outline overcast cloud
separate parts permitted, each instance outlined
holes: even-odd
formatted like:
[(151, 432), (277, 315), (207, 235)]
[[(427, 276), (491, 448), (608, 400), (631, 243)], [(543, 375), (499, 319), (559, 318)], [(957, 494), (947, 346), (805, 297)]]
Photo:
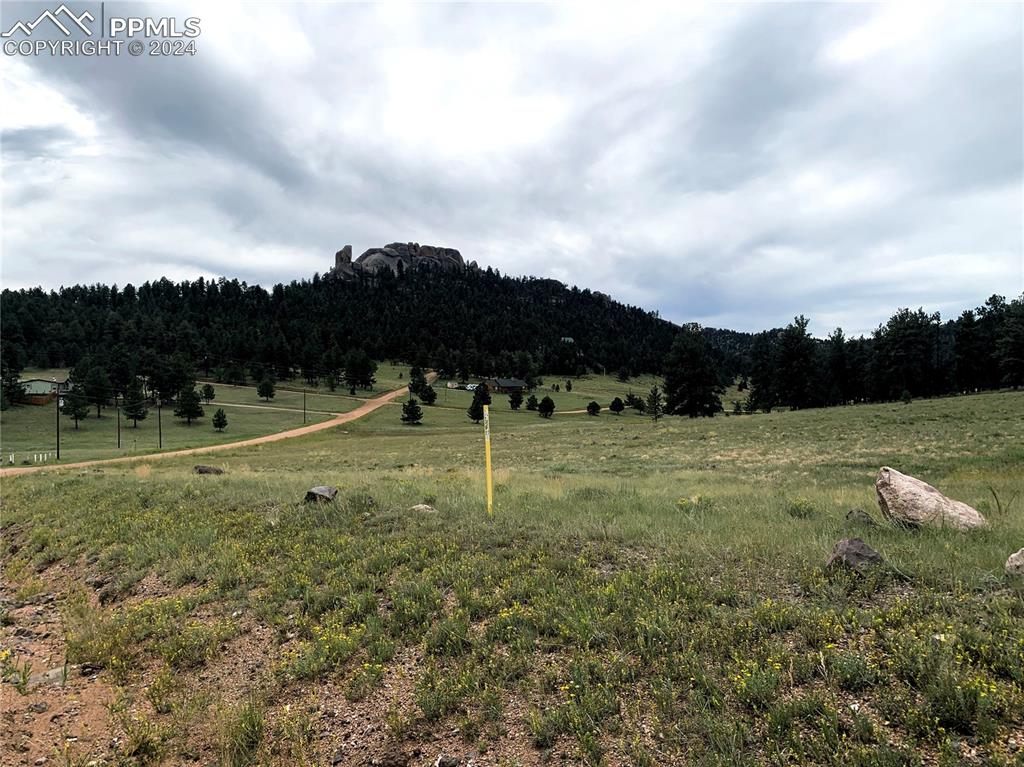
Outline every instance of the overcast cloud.
[[(867, 333), (899, 306), (921, 306), (951, 316), (997, 292), (1011, 296), (1024, 290), (1023, 6), (721, 5), (700, 10), (636, 5), (395, 6), (223, 4), (138, 6), (107, 2), (107, 13), (202, 18), (197, 56), (183, 59), (2, 56), (2, 278), (7, 288), (229, 276), (268, 286), (328, 270), (339, 247), (352, 243), (355, 253), (396, 240), (458, 247), (465, 257), (508, 273), (555, 277), (661, 313), (665, 318), (750, 330), (783, 324), (799, 312), (809, 315), (815, 332)], [(3, 3), (2, 29), (46, 7)]]

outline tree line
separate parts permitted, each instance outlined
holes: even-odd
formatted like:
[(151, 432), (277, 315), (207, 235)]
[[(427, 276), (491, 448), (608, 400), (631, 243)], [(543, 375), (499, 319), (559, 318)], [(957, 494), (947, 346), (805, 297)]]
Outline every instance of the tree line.
[(267, 289), (235, 280), (155, 281), (139, 286), (77, 286), (56, 290), (4, 290), (0, 299), (4, 322), (0, 359), (0, 393), (5, 404), (18, 398), (18, 379), (24, 367), (72, 367), (75, 381), (84, 382), (89, 368), (105, 372), (111, 391), (125, 397), (133, 382), (143, 381), (153, 396), (175, 400), (199, 372), (219, 382), (260, 384), (299, 377), (311, 385), (368, 389), (373, 387), (377, 359), (401, 359), (449, 378), (515, 376), (536, 387), (542, 374), (577, 376), (589, 372), (617, 374), (623, 382), (642, 372), (663, 375), (666, 413), (709, 416), (722, 410), (721, 398), (727, 386), (737, 380), (744, 400), (732, 403), (734, 411), (811, 407), (940, 395), (1024, 384), (1024, 295), (1010, 301), (994, 295), (981, 306), (944, 323), (937, 313), (902, 308), (868, 337), (847, 338), (840, 328), (824, 340), (811, 337), (803, 315), (785, 327), (754, 334), (688, 325), (677, 327), (654, 314), (554, 280), (506, 277), (491, 269), (439, 270), (425, 266), (397, 276), (387, 271), (348, 281), (320, 275)]

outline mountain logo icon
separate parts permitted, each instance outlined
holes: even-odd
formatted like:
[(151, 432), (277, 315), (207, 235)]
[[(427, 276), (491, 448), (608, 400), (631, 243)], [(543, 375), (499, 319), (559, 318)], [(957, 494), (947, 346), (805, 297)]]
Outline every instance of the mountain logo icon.
[(92, 36), (92, 31), (85, 22), (92, 22), (96, 19), (90, 12), (86, 11), (76, 16), (63, 2), (56, 10), (52, 11), (48, 9), (42, 12), (34, 21), (27, 23), (23, 21), (18, 21), (7, 31), (0, 35), (5, 38), (11, 37), (18, 31), (22, 32), (26, 37), (31, 36), (33, 32), (44, 20), (48, 20), (54, 25), (66, 36), (70, 36), (72, 32), (71, 25), (76, 26), (88, 36)]

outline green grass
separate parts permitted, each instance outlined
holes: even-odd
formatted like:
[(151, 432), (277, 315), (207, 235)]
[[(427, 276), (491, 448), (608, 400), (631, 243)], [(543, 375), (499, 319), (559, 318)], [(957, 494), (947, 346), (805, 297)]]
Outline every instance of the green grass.
[[(173, 407), (162, 408), (163, 450), (197, 447), (245, 439), (303, 426), (302, 412), (237, 407), (215, 401), (209, 405), (204, 405), (205, 416), (189, 425), (173, 416)], [(117, 424), (113, 408), (104, 409), (102, 418), (97, 419), (93, 407), (89, 417), (80, 421), (77, 431), (71, 419), (61, 415), (61, 461), (65, 462), (158, 452), (158, 429), (156, 408), (151, 408), (148, 417), (136, 427), (121, 417), (121, 449), (117, 449)], [(54, 453), (50, 462), (55, 462), (56, 427), (54, 404), (44, 406), (24, 405), (8, 409), (0, 414), (0, 453), (6, 466), (11, 453), (15, 453), (15, 463), (19, 465), (38, 453)], [(228, 417), (228, 427), (221, 433), (211, 426), (211, 416), (222, 403)], [(328, 419), (327, 415), (309, 412), (306, 421), (312, 423)]]
[[(1024, 590), (1002, 574), (1002, 563), (1024, 538), (1024, 501), (999, 514), (991, 491), (1005, 502), (1024, 486), (1024, 392), (704, 420), (574, 415), (546, 419), (497, 407), (492, 420), (496, 515), (484, 511), (482, 433), (458, 408), (427, 407), (422, 427), (402, 426), (397, 407), (382, 408), (363, 420), (297, 440), (225, 452), (221, 477), (192, 477), (188, 460), (171, 459), (145, 472), (110, 466), (102, 476), (51, 473), (4, 480), (4, 537), (18, 546), (4, 563), (11, 584), (30, 581), (40, 564), (88, 562), (112, 578), (114, 598), (103, 608), (67, 597), (64, 620), (72, 645), (130, 684), (146, 685), (145, 668), (206, 668), (182, 677), (183, 695), (206, 694), (232, 702), (206, 737), (229, 763), (262, 763), (282, 753), (329, 762), (332, 738), (317, 745), (307, 734), (343, 727), (315, 706), (325, 688), (337, 691), (339, 709), (407, 752), (443, 733), (460, 751), (566, 755), (571, 762), (593, 764), (955, 764), (971, 749), (981, 764), (1010, 765), (1020, 756), (1007, 745), (1024, 727)], [(872, 480), (883, 463), (920, 477), (988, 514), (990, 527), (973, 533), (852, 526), (843, 515), (855, 506), (878, 516)], [(822, 569), (834, 541), (855, 534), (881, 552), (893, 566), (862, 577)], [(136, 583), (154, 574), (182, 594), (152, 600), (142, 613), (131, 596)], [(236, 633), (259, 648), (259, 672), (240, 678), (228, 638)], [(323, 482), (341, 487), (338, 502), (315, 508), (300, 503), (306, 488)], [(373, 701), (370, 715), (341, 701)], [(409, 512), (418, 503), (430, 503), (438, 513)], [(154, 726), (171, 729), (158, 711)]]
[[(268, 401), (258, 396), (255, 386), (241, 386), (210, 382), (215, 390), (215, 398), (209, 405), (214, 408), (223, 404), (244, 404), (296, 410), (301, 411), (303, 407), (303, 392), (300, 384), (293, 382), (286, 382), (277, 385), (274, 397)], [(349, 396), (340, 390), (334, 393), (317, 393), (318, 390), (309, 389), (305, 396), (307, 412), (318, 411), (328, 413), (338, 413), (347, 412), (359, 406), (362, 402), (362, 398)], [(196, 387), (201, 391), (202, 381)]]

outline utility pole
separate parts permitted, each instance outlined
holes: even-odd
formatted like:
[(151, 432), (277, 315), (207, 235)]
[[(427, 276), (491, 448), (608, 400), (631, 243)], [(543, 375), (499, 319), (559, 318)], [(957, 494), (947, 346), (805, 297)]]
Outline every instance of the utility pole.
[(58, 387), (57, 397), (55, 398), (56, 410), (56, 452), (57, 460), (60, 461), (60, 408), (62, 401)]
[(161, 399), (158, 394), (157, 402), (158, 424), (158, 448), (162, 450), (162, 432), (161, 409)]

